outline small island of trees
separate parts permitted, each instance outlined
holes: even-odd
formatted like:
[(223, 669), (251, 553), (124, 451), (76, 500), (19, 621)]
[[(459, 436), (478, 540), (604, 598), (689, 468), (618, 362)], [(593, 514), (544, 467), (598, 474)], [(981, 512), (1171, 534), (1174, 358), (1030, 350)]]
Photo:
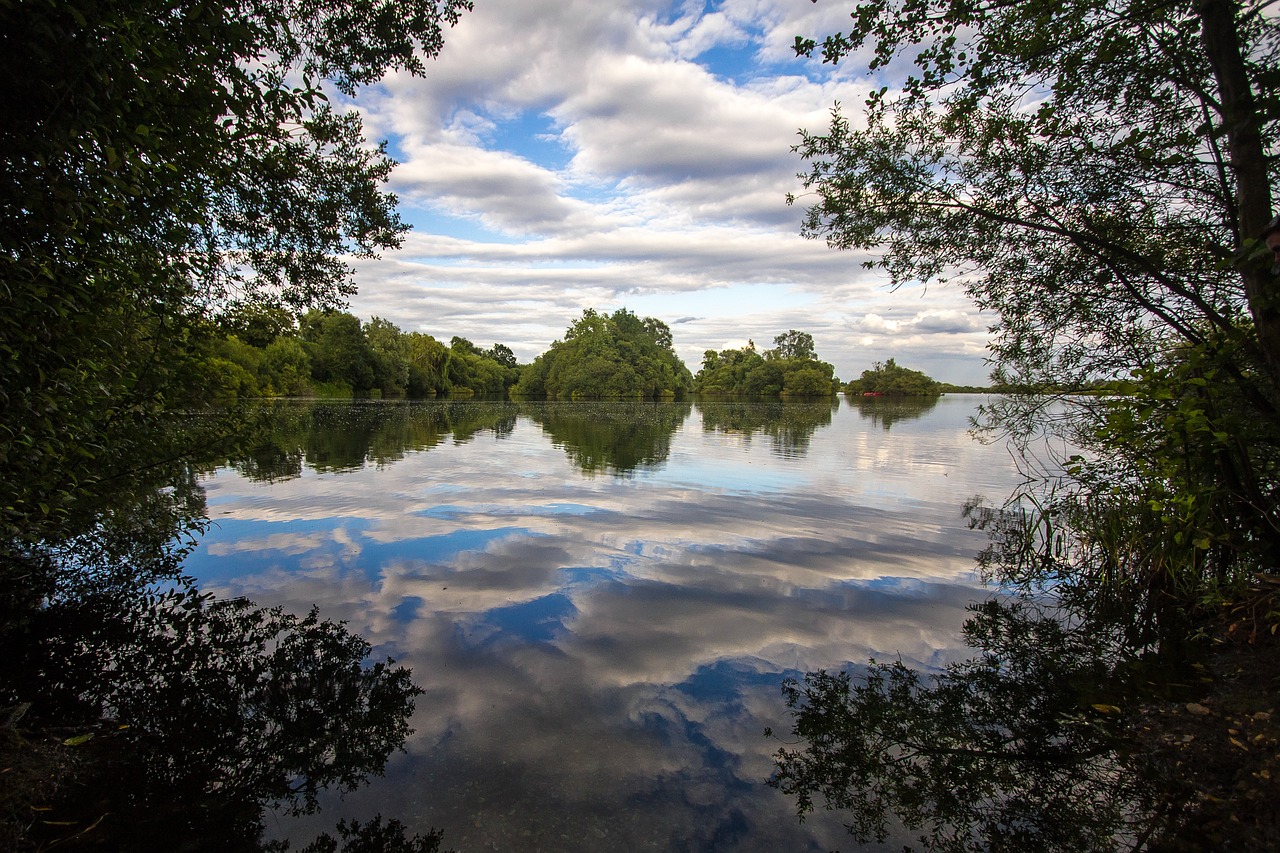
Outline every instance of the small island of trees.
[(864, 371), (859, 379), (852, 380), (846, 384), (844, 389), (847, 395), (894, 396), (938, 396), (945, 390), (944, 385), (921, 372), (897, 365), (893, 357), (884, 362), (876, 362), (872, 369)]
[(757, 351), (753, 341), (745, 347), (720, 351), (706, 350), (703, 365), (694, 380), (694, 388), (700, 394), (712, 396), (829, 397), (835, 394), (839, 386), (832, 365), (817, 359), (812, 335), (790, 329), (774, 339), (775, 347), (762, 353)]
[(692, 375), (673, 349), (671, 331), (666, 324), (652, 317), (641, 318), (622, 307), (610, 315), (587, 309), (568, 329), (563, 340), (553, 342), (549, 350), (524, 368), (511, 392), (514, 396), (571, 399), (632, 398), (637, 399), (682, 398), (693, 389)]

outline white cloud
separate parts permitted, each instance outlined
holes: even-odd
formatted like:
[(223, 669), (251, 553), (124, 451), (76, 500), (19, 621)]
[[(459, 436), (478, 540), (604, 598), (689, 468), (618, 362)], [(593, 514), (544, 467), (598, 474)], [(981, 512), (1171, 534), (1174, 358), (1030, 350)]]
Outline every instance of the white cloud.
[(791, 150), (798, 127), (823, 128), (833, 102), (860, 103), (870, 84), (853, 61), (834, 67), (793, 57), (794, 36), (847, 29), (849, 10), (838, 3), (783, 0), (730, 0), (714, 5), (649, 0), (604, 4), (582, 0), (481, 0), (446, 37), (446, 47), (423, 80), (394, 75), (359, 98), (372, 136), (387, 137), (403, 163), (392, 179), (406, 219), (417, 226), (400, 252), (357, 265), (360, 293), (351, 304), (355, 314), (384, 316), (404, 328), (508, 343), (524, 362), (543, 351), (583, 309), (627, 307), (670, 323), (678, 317), (701, 317), (676, 329), (676, 348), (695, 371), (703, 350), (750, 337), (765, 345), (788, 327), (809, 331), (839, 374), (851, 375), (896, 352), (915, 351), (941, 364), (952, 381), (981, 381), (985, 322), (957, 289), (889, 291), (879, 274), (862, 269), (859, 253), (842, 253), (797, 237), (802, 210), (784, 204), (804, 165)]

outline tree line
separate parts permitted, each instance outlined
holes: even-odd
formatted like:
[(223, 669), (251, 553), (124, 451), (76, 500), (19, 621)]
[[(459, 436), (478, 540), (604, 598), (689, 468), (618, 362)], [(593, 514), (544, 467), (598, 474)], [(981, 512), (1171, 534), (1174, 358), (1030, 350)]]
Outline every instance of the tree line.
[(312, 310), (296, 318), (283, 306), (238, 305), (218, 320), (218, 332), (205, 340), (198, 359), (200, 379), (192, 384), (196, 398), (210, 400), (251, 397), (344, 397), (421, 398), (441, 396), (505, 395), (543, 399), (681, 399), (691, 394), (772, 398), (831, 397), (843, 387), (850, 393), (874, 392), (892, 395), (930, 395), (951, 388), (889, 360), (842, 387), (832, 365), (818, 358), (811, 334), (790, 329), (774, 338), (775, 347), (759, 353), (753, 341), (743, 348), (706, 352), (701, 368), (695, 377), (675, 352), (670, 327), (654, 317), (640, 317), (623, 307), (608, 315), (588, 308), (544, 354), (521, 366), (509, 347), (498, 342), (483, 350), (465, 338), (454, 336), (447, 346), (427, 333), (405, 331), (377, 316), (364, 323), (348, 312)]
[(447, 346), (427, 333), (402, 331), (395, 324), (374, 316), (366, 324), (348, 312), (312, 310), (295, 320), (285, 309), (243, 306), (221, 321), (225, 332), (210, 342), (202, 364), (209, 377), (202, 389), (209, 398), (285, 396), (420, 398), (438, 396), (496, 395), (505, 393), (519, 378), (520, 369), (510, 348), (499, 343), (483, 350), (465, 338), (454, 336)]

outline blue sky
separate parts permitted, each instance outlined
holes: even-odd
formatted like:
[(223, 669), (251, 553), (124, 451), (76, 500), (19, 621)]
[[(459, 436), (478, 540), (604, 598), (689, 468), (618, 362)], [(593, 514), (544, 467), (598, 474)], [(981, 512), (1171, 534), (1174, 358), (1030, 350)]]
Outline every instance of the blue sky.
[(424, 78), (390, 76), (356, 100), (372, 140), (386, 139), (400, 163), (390, 184), (401, 200), (402, 216), (414, 226), (402, 250), (356, 264), (359, 293), (349, 307), (364, 320), (374, 315), (445, 340), (459, 334), (482, 346), (503, 342), (525, 363), (546, 349), (586, 307), (609, 312), (621, 306), (670, 324), (677, 351), (695, 373), (705, 350), (743, 346), (751, 339), (764, 349), (789, 328), (807, 331), (844, 380), (887, 358), (953, 382), (985, 382), (986, 318), (954, 287), (889, 287), (882, 274), (862, 269), (863, 254), (836, 251), (798, 236), (804, 201), (786, 206), (803, 164), (791, 150), (799, 128), (824, 129), (834, 102), (857, 106), (881, 79), (870, 79), (856, 58), (836, 68), (792, 55), (795, 35), (818, 35), (844, 28), (853, 3), (801, 0), (727, 0), (721, 3), (639, 0), (475, 0), (475, 7), (446, 37), (446, 47)]

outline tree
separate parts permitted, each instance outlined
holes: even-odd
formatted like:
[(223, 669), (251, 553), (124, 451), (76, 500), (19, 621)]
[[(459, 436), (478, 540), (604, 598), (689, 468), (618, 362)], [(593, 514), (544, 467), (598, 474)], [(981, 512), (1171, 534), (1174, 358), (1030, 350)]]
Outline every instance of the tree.
[(444, 379), (444, 367), (450, 352), (432, 336), (419, 332), (413, 332), (408, 335), (410, 359), (408, 391), (412, 397), (429, 397), (446, 390)]
[[(1068, 669), (1088, 660), (1087, 684), (1119, 677), (1138, 654), (1156, 651), (1175, 659), (1197, 627), (1191, 619), (1280, 564), (1280, 318), (1280, 282), (1257, 237), (1271, 217), (1280, 111), (1280, 30), (1266, 0), (1074, 0), (1060, 1), (875, 0), (855, 10), (851, 30), (822, 40), (823, 60), (865, 59), (870, 73), (890, 73), (902, 59), (915, 65), (899, 91), (874, 90), (859, 123), (836, 107), (827, 133), (803, 133), (797, 150), (809, 165), (803, 181), (815, 196), (802, 230), (840, 249), (867, 248), (894, 285), (954, 281), (996, 318), (991, 346), (997, 384), (1025, 391), (988, 406), (984, 424), (1023, 439), (1055, 429), (1088, 452), (1063, 460), (1063, 474), (998, 514), (1015, 520), (995, 562), (983, 564), (991, 581), (1055, 602), (1060, 609), (1042, 623), (1072, 645), (1081, 637), (1110, 636), (1108, 647), (1071, 653)], [(1144, 813), (1144, 803), (1106, 797), (1109, 786), (1128, 783), (1124, 749), (1081, 767), (1054, 751), (1099, 727), (1079, 714), (1050, 713), (1043, 728), (1022, 714), (1064, 702), (1110, 714), (1118, 708), (1077, 696), (1077, 676), (1043, 653), (1056, 645), (1039, 627), (1026, 631), (1009, 622), (1024, 638), (1007, 649), (950, 669), (928, 687), (906, 669), (874, 667), (860, 685), (820, 676), (788, 693), (808, 748), (780, 756), (779, 782), (807, 802), (812, 791), (854, 811), (854, 828), (874, 833), (889, 812), (932, 831), (925, 843), (944, 849), (1092, 849), (1122, 839), (1143, 843), (1169, 810), (1158, 809), (1146, 830), (1116, 823)], [(1124, 396), (1062, 400), (1050, 410), (1044, 389), (1086, 387), (1096, 380), (1124, 381)], [(796, 52), (810, 56), (819, 43), (798, 37)], [(1016, 691), (1039, 680), (1038, 672), (1052, 676), (1024, 698)], [(1072, 791), (1074, 781), (1091, 774), (1087, 789)]]
[(375, 383), (385, 397), (404, 397), (409, 385), (410, 363), (410, 352), (409, 343), (399, 328), (385, 319), (374, 317), (364, 327), (365, 336), (374, 355), (375, 371)]
[(704, 353), (703, 366), (695, 378), (695, 388), (700, 394), (805, 397), (829, 397), (834, 395), (838, 384), (831, 364), (818, 360), (812, 336), (804, 332), (790, 330), (774, 338), (776, 347), (762, 354), (757, 352), (753, 342), (740, 349), (717, 352), (709, 350)]
[(505, 367), (515, 368), (519, 365), (512, 350), (508, 347), (500, 343), (495, 343), (491, 349), (485, 350), (482, 354), (486, 357), (496, 362)]
[[(1280, 115), (1280, 30), (1261, 2), (1139, 0), (960, 4), (942, 0), (865, 3), (853, 15), (852, 29), (821, 42), (825, 61), (865, 55), (871, 72), (885, 72), (901, 57), (916, 63), (900, 92), (878, 89), (868, 98), (864, 128), (855, 126), (837, 106), (826, 134), (803, 133), (797, 150), (810, 166), (804, 182), (817, 198), (806, 212), (804, 233), (838, 248), (870, 248), (894, 284), (956, 280), (980, 307), (998, 316), (991, 346), (997, 383), (1020, 388), (1081, 387), (1096, 379), (1129, 379), (1130, 398), (1071, 404), (1072, 417), (1056, 422), (1092, 451), (1092, 461), (1074, 466), (1076, 485), (1121, 515), (1141, 513), (1141, 504), (1158, 507), (1159, 522), (1146, 536), (1202, 545), (1175, 560), (1180, 597), (1278, 563), (1280, 535), (1270, 510), (1280, 499), (1280, 290), (1257, 236), (1272, 214), (1274, 146)], [(988, 408), (988, 424), (1025, 436), (1044, 427), (1042, 400), (1026, 394)], [(819, 48), (816, 41), (800, 38), (795, 49), (806, 56)]]
[(456, 21), (468, 0), (411, 0), (392, 7), (377, 2), (243, 3), (226, 0), (41, 1), (0, 4), (0, 71), (7, 83), (1, 96), (0, 156), (6, 171), (0, 186), (0, 300), (0, 534), (7, 540), (57, 534), (113, 471), (111, 460), (130, 457), (121, 448), (148, 446), (146, 434), (203, 377), (191, 368), (194, 339), (212, 333), (205, 319), (228, 308), (266, 301), (293, 309), (337, 304), (352, 289), (345, 255), (366, 256), (397, 245), (404, 227), (394, 212), (394, 198), (380, 189), (392, 165), (382, 148), (365, 145), (359, 117), (328, 102), (327, 88), (348, 95), (392, 69), (423, 73), (424, 60), (442, 47), (442, 28)]
[(232, 334), (246, 343), (263, 350), (280, 337), (293, 334), (296, 330), (296, 317), (282, 306), (268, 302), (260, 303), (251, 302), (231, 306), (223, 315), (221, 319), (222, 325)]
[(774, 351), (779, 358), (808, 360), (816, 358), (815, 347), (812, 335), (794, 330), (789, 330), (773, 339), (776, 346)]
[(609, 316), (588, 308), (567, 330), (563, 341), (555, 341), (549, 350), (521, 371), (519, 380), (511, 389), (515, 395), (567, 399), (625, 397), (640, 398), (681, 397), (692, 388), (692, 376), (673, 350), (670, 329), (656, 318), (640, 318), (623, 307)]
[(293, 396), (302, 396), (310, 391), (311, 368), (309, 358), (302, 344), (295, 337), (280, 337), (270, 343), (264, 350), (262, 370), (265, 380), (276, 395)]
[(337, 384), (357, 393), (364, 393), (375, 387), (378, 363), (358, 318), (346, 312), (328, 312), (312, 311), (301, 318), (301, 335), (312, 365), (312, 377), (320, 382)]
[(890, 358), (884, 363), (877, 362), (871, 370), (864, 371), (859, 379), (851, 381), (845, 386), (846, 393), (854, 395), (865, 394), (896, 396), (938, 396), (941, 392), (940, 384), (922, 372), (909, 369), (897, 365), (894, 359)]
[[(851, 32), (826, 37), (821, 54), (832, 63), (862, 48), (870, 51), (869, 71), (885, 69), (897, 56), (915, 56), (916, 71), (898, 96), (881, 89), (868, 99), (866, 130), (855, 130), (837, 108), (828, 135), (804, 134), (798, 151), (812, 163), (806, 182), (819, 199), (807, 212), (805, 232), (839, 247), (885, 248), (881, 261), (896, 283), (964, 275), (976, 301), (1002, 315), (995, 350), (1008, 369), (1033, 372), (1038, 361), (1054, 372), (1116, 371), (1175, 337), (1198, 344), (1212, 330), (1234, 333), (1242, 320), (1252, 320), (1242, 343), (1252, 362), (1269, 374), (1273, 386), (1280, 374), (1280, 308), (1276, 307), (1277, 283), (1261, 258), (1256, 238), (1271, 216), (1272, 181), (1265, 139), (1274, 138), (1278, 113), (1276, 63), (1280, 37), (1260, 2), (1168, 2), (1152, 0), (956, 4), (942, 0), (908, 0), (860, 5)], [(796, 50), (808, 56), (816, 42), (797, 38)]]

